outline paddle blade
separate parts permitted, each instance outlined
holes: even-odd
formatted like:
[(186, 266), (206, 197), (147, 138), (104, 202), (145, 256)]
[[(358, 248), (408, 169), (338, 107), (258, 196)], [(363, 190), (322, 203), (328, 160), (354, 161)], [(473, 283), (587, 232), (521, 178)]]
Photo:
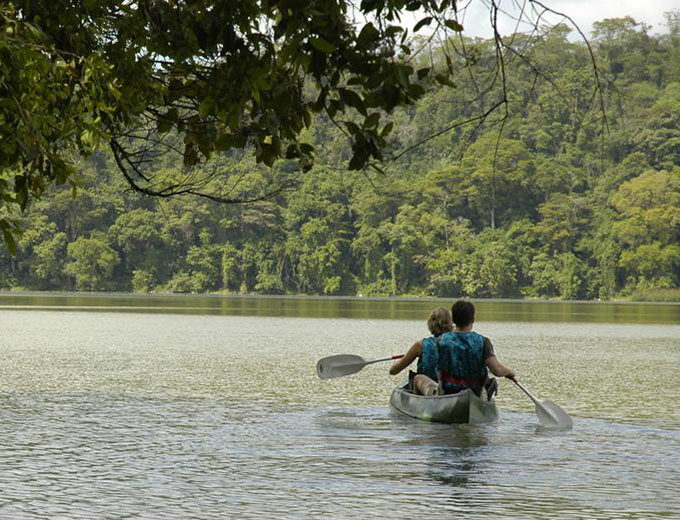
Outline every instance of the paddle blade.
[(573, 428), (573, 422), (570, 416), (559, 406), (553, 402), (548, 400), (544, 400), (535, 402), (535, 410), (541, 426), (549, 429), (566, 430)]
[(320, 379), (329, 379), (353, 374), (358, 372), (366, 365), (366, 361), (361, 357), (357, 355), (350, 355), (342, 354), (324, 358), (318, 361), (316, 366), (317, 374)]

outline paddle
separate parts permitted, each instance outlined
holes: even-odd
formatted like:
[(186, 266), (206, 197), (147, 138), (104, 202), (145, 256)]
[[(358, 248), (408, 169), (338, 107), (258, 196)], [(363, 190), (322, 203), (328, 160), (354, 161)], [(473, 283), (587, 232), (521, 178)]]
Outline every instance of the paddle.
[(553, 402), (548, 400), (539, 401), (536, 397), (531, 394), (528, 389), (515, 378), (510, 379), (535, 403), (535, 410), (541, 425), (546, 428), (564, 430), (573, 428), (573, 423), (571, 417), (559, 406)]
[(353, 355), (341, 354), (323, 358), (318, 361), (316, 366), (317, 374), (320, 379), (329, 379), (353, 374), (358, 372), (366, 366), (370, 364), (397, 359), (403, 357), (403, 355), (396, 355), (386, 358), (367, 361), (357, 355)]

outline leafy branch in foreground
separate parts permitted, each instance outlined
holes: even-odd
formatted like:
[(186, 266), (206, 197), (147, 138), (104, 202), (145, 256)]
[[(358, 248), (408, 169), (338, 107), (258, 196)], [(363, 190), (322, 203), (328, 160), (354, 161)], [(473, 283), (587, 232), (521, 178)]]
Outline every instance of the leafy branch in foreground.
[[(131, 187), (142, 194), (163, 197), (192, 194), (226, 202), (256, 201), (290, 187), (287, 178), (254, 194), (229, 196), (208, 189), (215, 177), (204, 168), (199, 179), (193, 168), (228, 150), (253, 149), (257, 161), (271, 167), (279, 159), (291, 160), (297, 169), (308, 170), (314, 161), (315, 149), (305, 137), (315, 117), (327, 117), (343, 129), (351, 143), (350, 169), (359, 170), (383, 161), (394, 122), (388, 117), (397, 107), (412, 106), (434, 85), (456, 88), (461, 77), (469, 74), (477, 58), (461, 39), (465, 7), (454, 0), (364, 0), (357, 6), (346, 0), (264, 0), (206, 0), (168, 2), (160, 0), (99, 0), (81, 3), (40, 0), (16, 0), (0, 7), (0, 131), (3, 140), (0, 168), (6, 179), (0, 187), (3, 205), (24, 208), (31, 198), (39, 197), (49, 184), (75, 183), (73, 163), (103, 143), (109, 143), (119, 166)], [(486, 84), (474, 86), (472, 103), (480, 117), (467, 119), (482, 124), (495, 107), (507, 106), (506, 45), (498, 30), (499, 3), (491, 1), (488, 8), (495, 41), (491, 53), (478, 58), (496, 60)], [(168, 180), (154, 174), (160, 161), (181, 162), (187, 174)], [(540, 2), (527, 0), (532, 9), (550, 10)], [(442, 60), (429, 57), (439, 48), (443, 49)], [(409, 12), (417, 17), (413, 26), (405, 21)], [(446, 47), (457, 38), (462, 42), (460, 48)], [(4, 231), (10, 229), (8, 219), (1, 219)], [(422, 39), (413, 34), (428, 31)]]

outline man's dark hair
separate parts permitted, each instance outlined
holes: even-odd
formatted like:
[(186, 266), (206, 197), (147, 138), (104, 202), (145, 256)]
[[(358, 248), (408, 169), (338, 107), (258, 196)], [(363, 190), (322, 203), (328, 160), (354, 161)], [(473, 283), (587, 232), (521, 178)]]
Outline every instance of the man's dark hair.
[(458, 328), (463, 328), (474, 322), (475, 314), (475, 307), (471, 302), (463, 300), (459, 300), (452, 305), (452, 315), (453, 321)]

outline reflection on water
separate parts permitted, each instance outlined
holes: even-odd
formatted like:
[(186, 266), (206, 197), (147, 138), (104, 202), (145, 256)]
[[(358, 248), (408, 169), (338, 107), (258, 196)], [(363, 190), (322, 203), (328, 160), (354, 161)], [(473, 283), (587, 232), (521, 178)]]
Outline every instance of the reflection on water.
[(0, 491), (0, 518), (23, 519), (161, 518), (353, 518), (414, 517), (432, 513), (460, 518), (680, 518), (676, 486), (680, 473), (675, 461), (680, 450), (680, 419), (674, 387), (656, 382), (677, 380), (674, 369), (680, 361), (680, 326), (658, 325), (480, 322), (479, 330), (491, 337), (502, 360), (515, 367), (534, 393), (557, 402), (575, 418), (573, 432), (540, 432), (531, 402), (507, 380), (500, 383), (500, 422), (482, 425), (438, 425), (410, 420), (386, 407), (391, 389), (400, 380), (387, 375), (387, 365), (374, 365), (351, 377), (320, 382), (313, 367), (321, 356), (352, 352), (371, 359), (399, 352), (426, 333), (424, 321), (320, 319), (302, 318), (0, 310)]
[[(132, 312), (264, 316), (333, 318), (370, 319), (426, 319), (430, 311), (438, 305), (451, 305), (451, 299), (443, 300), (426, 298), (410, 299), (331, 297), (182, 295), (149, 295), (78, 293), (6, 293), (0, 293), (0, 309), (34, 309), (95, 311), (102, 312)], [(488, 321), (515, 322), (558, 322), (659, 323), (680, 324), (680, 304), (573, 302), (510, 301), (480, 300), (476, 302), (479, 315)]]

